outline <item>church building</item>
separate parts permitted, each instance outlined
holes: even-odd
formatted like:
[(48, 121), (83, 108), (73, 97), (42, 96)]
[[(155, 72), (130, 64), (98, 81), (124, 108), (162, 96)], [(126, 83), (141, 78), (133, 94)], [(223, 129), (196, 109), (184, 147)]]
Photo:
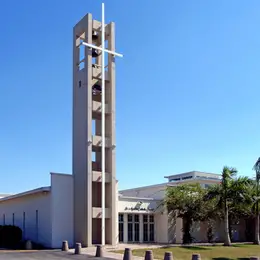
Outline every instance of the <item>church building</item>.
[[(18, 194), (10, 195), (4, 195), (0, 200), (0, 225), (15, 225), (20, 227), (23, 232), (23, 239), (33, 241), (49, 248), (60, 248), (63, 240), (68, 240), (71, 247), (77, 242), (74, 235), (74, 224), (73, 175), (58, 173), (50, 173), (50, 186), (35, 189)], [(185, 183), (192, 183), (199, 182), (203, 187), (220, 182), (220, 176), (216, 174), (197, 172), (196, 171), (175, 175), (167, 176), (167, 181), (160, 184), (124, 190), (120, 192), (116, 191), (116, 210), (115, 245), (118, 243), (161, 243), (165, 244), (182, 242), (182, 219), (178, 218), (175, 223), (169, 218), (167, 212), (161, 207), (161, 203), (164, 197), (167, 186), (173, 186)], [(201, 225), (193, 235), (198, 241), (207, 242), (205, 229)], [(100, 218), (98, 208), (93, 207), (92, 212), (92, 218)], [(95, 241), (93, 236), (92, 244), (99, 244), (101, 241)]]

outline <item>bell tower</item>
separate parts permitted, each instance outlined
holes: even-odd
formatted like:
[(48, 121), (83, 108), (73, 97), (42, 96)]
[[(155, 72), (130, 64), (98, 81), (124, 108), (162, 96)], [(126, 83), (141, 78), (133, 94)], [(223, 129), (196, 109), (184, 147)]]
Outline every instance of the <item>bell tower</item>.
[[(94, 244), (106, 244), (115, 245), (117, 241), (118, 228), (117, 221), (118, 216), (117, 211), (116, 169), (115, 164), (116, 157), (115, 134), (115, 55), (112, 54), (115, 50), (115, 24), (112, 22), (108, 24), (93, 19), (91, 14), (87, 14), (75, 26), (73, 30), (73, 164), (72, 162), (74, 185), (74, 241), (82, 243), (82, 246), (90, 246)], [(108, 50), (103, 49), (106, 45)]]

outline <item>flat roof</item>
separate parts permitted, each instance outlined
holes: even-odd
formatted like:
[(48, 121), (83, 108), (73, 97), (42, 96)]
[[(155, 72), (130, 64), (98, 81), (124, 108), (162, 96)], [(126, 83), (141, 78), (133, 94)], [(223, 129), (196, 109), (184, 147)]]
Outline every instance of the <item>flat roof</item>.
[(140, 186), (135, 188), (126, 189), (118, 191), (120, 192), (118, 193), (122, 192), (135, 190), (147, 188), (154, 188), (158, 187), (165, 186), (169, 183), (167, 181), (166, 183), (156, 184), (144, 186)]
[(12, 195), (7, 196), (2, 198), (0, 198), (0, 203), (6, 201), (14, 199), (19, 198), (26, 196), (35, 194), (43, 192), (50, 192), (51, 188), (52, 187), (48, 186), (46, 187), (42, 187), (35, 189), (20, 193)]
[(143, 197), (129, 196), (125, 196), (121, 194), (120, 194), (117, 196), (121, 199), (128, 199), (139, 200), (154, 201), (161, 201), (158, 199), (156, 199), (148, 197)]
[[(175, 186), (180, 185), (178, 184), (183, 184), (193, 182), (198, 183), (196, 182), (203, 183), (211, 182), (215, 183), (217, 181), (221, 181), (220, 179), (218, 180), (206, 179), (188, 179), (184, 180), (181, 180), (173, 182), (167, 182), (159, 184), (154, 185), (142, 186), (137, 187), (123, 190), (120, 190), (119, 193), (122, 192), (122, 193), (125, 192), (138, 190), (145, 189), (160, 187)], [(123, 193), (122, 195), (124, 196)], [(217, 175), (216, 173), (215, 175)]]
[(164, 178), (169, 178), (173, 177), (178, 176), (189, 174), (193, 174), (196, 173), (201, 174), (205, 174), (209, 175), (216, 176), (220, 177), (222, 175), (220, 174), (207, 172), (195, 171), (190, 171), (188, 172), (180, 173), (167, 176), (164, 176)]

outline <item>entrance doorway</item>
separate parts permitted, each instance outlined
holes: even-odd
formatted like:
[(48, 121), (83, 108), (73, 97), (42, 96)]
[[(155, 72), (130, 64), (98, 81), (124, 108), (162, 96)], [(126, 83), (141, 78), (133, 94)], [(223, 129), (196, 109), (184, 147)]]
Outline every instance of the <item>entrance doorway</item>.
[(144, 215), (143, 216), (143, 241), (146, 242), (154, 242), (154, 215), (150, 215), (146, 214)]
[(140, 219), (138, 214), (128, 214), (128, 242), (139, 242), (140, 240)]

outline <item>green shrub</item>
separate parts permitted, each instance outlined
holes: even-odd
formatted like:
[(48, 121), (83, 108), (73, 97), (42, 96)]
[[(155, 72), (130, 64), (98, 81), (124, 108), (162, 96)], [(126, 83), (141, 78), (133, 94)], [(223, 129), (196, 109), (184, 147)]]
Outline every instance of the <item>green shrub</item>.
[(0, 247), (9, 248), (14, 248), (19, 244), (22, 239), (22, 231), (19, 227), (10, 225), (6, 225), (4, 226), (0, 226)]

